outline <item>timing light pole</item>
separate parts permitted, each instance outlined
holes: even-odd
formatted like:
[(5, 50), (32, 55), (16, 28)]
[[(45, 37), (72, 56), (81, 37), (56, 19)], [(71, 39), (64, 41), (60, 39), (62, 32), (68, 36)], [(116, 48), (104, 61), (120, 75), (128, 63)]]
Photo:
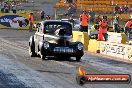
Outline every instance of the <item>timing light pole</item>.
[(32, 7), (34, 8), (32, 8), (34, 11), (35, 4), (34, 0), (32, 2)]

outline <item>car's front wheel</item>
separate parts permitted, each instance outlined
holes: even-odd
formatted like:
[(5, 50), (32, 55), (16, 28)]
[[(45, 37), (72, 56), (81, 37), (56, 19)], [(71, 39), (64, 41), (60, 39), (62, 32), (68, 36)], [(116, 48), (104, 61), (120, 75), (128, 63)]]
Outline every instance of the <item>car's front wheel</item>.
[(43, 60), (45, 60), (46, 56), (44, 53), (42, 46), (39, 52), (40, 58)]
[(78, 63), (81, 59), (81, 57), (76, 57), (76, 61), (78, 61)]
[(40, 53), (40, 58), (43, 60), (45, 60), (46, 56)]

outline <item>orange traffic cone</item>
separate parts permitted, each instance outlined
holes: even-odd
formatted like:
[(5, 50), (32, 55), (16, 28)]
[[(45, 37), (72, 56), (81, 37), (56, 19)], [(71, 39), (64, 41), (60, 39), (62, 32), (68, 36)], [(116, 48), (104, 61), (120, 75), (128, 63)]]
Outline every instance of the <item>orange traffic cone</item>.
[(98, 41), (104, 41), (102, 30), (102, 28), (99, 29), (98, 37)]
[(100, 33), (98, 35), (98, 41), (104, 41), (103, 35), (104, 34)]

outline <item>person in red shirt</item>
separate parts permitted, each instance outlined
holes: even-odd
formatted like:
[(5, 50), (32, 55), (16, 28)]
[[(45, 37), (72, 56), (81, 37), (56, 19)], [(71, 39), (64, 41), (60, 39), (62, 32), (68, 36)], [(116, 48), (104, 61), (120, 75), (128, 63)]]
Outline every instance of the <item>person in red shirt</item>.
[(90, 17), (90, 15), (84, 10), (82, 14), (81, 13), (79, 20), (80, 18), (80, 28), (81, 26), (80, 31), (83, 32), (88, 32), (88, 25)]
[[(99, 27), (99, 34), (98, 39), (99, 41), (103, 41), (103, 40), (107, 41), (107, 36), (108, 38), (107, 31), (108, 25), (107, 16), (103, 16), (103, 18), (101, 22), (100, 20)], [(103, 38), (104, 36), (104, 40)]]
[(33, 24), (34, 20), (33, 13), (30, 13), (29, 18), (29, 31), (32, 31), (33, 27)]
[(130, 34), (132, 30), (132, 19), (131, 19), (128, 21), (127, 22), (125, 25), (125, 33), (128, 37), (129, 40), (130, 38)]

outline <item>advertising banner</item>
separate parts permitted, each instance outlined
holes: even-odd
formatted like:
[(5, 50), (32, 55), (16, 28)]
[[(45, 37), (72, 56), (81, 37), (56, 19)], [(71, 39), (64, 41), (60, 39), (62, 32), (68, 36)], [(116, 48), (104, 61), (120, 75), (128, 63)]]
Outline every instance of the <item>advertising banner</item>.
[(124, 59), (127, 60), (131, 60), (132, 62), (132, 46), (131, 45), (119, 44), (115, 43), (105, 42), (101, 41), (103, 42), (100, 42), (100, 53), (103, 54), (110, 56), (111, 56)]
[(28, 25), (29, 23), (28, 18), (28, 14), (12, 14), (12, 15), (1, 13), (0, 16), (0, 28), (10, 28), (23, 29), (28, 29)]

